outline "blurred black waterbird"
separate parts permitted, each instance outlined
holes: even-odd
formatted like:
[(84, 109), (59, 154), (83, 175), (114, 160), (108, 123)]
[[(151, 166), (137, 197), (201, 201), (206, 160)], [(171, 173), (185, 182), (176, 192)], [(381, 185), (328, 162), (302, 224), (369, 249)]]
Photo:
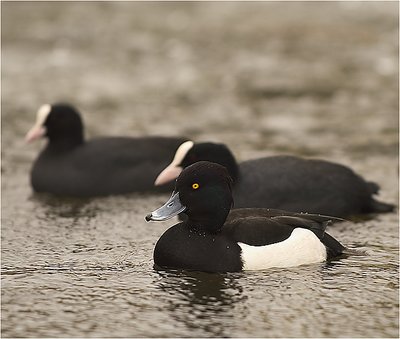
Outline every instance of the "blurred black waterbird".
[(231, 187), (231, 179), (225, 167), (212, 162), (200, 161), (184, 169), (177, 179), (175, 189), (171, 197), (163, 206), (146, 216), (147, 221), (163, 221), (184, 212), (187, 216), (187, 220), (173, 226), (166, 231), (157, 242), (154, 251), (154, 266), (213, 272), (221, 272), (266, 269), (272, 267), (289, 267), (320, 262), (343, 254), (346, 248), (324, 231), (327, 225), (337, 218), (313, 214), (306, 214), (259, 208), (238, 209), (230, 211), (233, 201)]
[(271, 156), (237, 163), (233, 155), (226, 145), (208, 142), (204, 143), (195, 143), (187, 141), (177, 149), (173, 162), (161, 172), (155, 181), (155, 185), (161, 186), (175, 179), (184, 168), (198, 161), (211, 161), (225, 166), (234, 182), (233, 193), (235, 204), (234, 208), (253, 207), (265, 207), (298, 212), (318, 213), (340, 217), (346, 217), (369, 213), (381, 213), (393, 211), (394, 205), (375, 200), (373, 195), (378, 193), (379, 187), (376, 183), (365, 181), (362, 177), (346, 166), (324, 160), (312, 159), (306, 159), (294, 156)]
[(86, 141), (84, 137), (84, 126), (79, 112), (71, 104), (45, 104), (38, 110), (36, 123), (26, 135), (26, 140), (30, 142), (41, 137), (46, 137), (48, 142), (35, 161), (31, 171), (31, 183), (35, 192), (46, 192), (58, 195), (85, 197), (127, 193), (131, 192), (162, 191), (160, 192), (170, 191), (173, 186), (160, 188), (155, 188), (153, 184), (156, 177), (159, 173), (169, 162), (178, 146), (187, 139), (179, 137), (107, 137), (97, 138)]

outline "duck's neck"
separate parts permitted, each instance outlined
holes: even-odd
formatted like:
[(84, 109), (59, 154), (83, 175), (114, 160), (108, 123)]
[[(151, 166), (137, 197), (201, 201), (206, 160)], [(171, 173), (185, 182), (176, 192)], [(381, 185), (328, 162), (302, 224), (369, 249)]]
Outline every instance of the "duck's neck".
[(74, 135), (73, 137), (55, 138), (49, 138), (49, 141), (47, 147), (48, 150), (56, 152), (63, 152), (71, 150), (83, 144), (84, 140), (83, 135)]
[(216, 233), (220, 231), (223, 226), (230, 211), (230, 207), (225, 208), (219, 208), (217, 213), (212, 215), (212, 218), (210, 215), (188, 216), (188, 220), (186, 222), (187, 227), (192, 231), (210, 233)]

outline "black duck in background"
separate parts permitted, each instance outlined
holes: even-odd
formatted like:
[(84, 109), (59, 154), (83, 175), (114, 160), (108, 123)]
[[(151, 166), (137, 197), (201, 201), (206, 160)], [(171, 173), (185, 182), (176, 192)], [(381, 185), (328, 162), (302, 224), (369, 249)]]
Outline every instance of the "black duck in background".
[(321, 262), (345, 253), (346, 248), (324, 231), (328, 223), (336, 218), (319, 215), (295, 213), (266, 209), (249, 208), (230, 211), (232, 204), (231, 179), (225, 167), (214, 163), (200, 161), (184, 169), (177, 180), (175, 189), (170, 199), (161, 207), (147, 216), (145, 220), (164, 221), (182, 212), (187, 215), (187, 220), (173, 226), (166, 231), (157, 242), (154, 252), (154, 262), (156, 267), (185, 269), (212, 272), (221, 272), (266, 269), (272, 267), (290, 267)]
[(187, 139), (179, 137), (110, 137), (96, 138), (86, 141), (84, 137), (84, 126), (79, 112), (73, 107), (67, 104), (42, 105), (38, 112), (36, 123), (28, 133), (25, 139), (29, 142), (42, 137), (46, 137), (48, 142), (35, 161), (31, 171), (31, 183), (34, 191), (66, 196), (84, 197), (101, 196), (134, 192), (165, 192), (171, 190), (172, 184), (168, 187), (154, 187), (154, 181), (160, 171), (168, 165), (176, 150)]
[(378, 201), (372, 196), (378, 193), (379, 186), (372, 182), (368, 182), (348, 167), (324, 160), (308, 159), (292, 156), (271, 156), (237, 163), (233, 155), (226, 145), (214, 143), (195, 143), (189, 140), (179, 147), (172, 162), (157, 178), (155, 185), (161, 185), (166, 184), (177, 177), (182, 169), (198, 161), (211, 161), (225, 166), (234, 182), (233, 194), (235, 203), (234, 208), (253, 207), (261, 208), (265, 207), (300, 212), (316, 213), (341, 217), (347, 217), (370, 213), (381, 213), (393, 211), (394, 205)]

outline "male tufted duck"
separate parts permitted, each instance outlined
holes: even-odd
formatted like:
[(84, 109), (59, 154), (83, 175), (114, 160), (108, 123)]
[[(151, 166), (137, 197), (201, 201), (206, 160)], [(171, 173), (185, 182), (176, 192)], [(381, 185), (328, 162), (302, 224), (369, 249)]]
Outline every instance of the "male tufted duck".
[(231, 189), (231, 179), (225, 167), (211, 162), (200, 161), (183, 169), (176, 182), (176, 187), (171, 197), (163, 206), (146, 216), (146, 221), (164, 221), (182, 212), (188, 216), (187, 220), (169, 228), (157, 242), (154, 252), (154, 262), (157, 267), (177, 268), (213, 272), (221, 272), (266, 269), (272, 267), (289, 267), (320, 262), (342, 254), (346, 248), (324, 231), (330, 221), (336, 218), (319, 215), (289, 212), (260, 208), (237, 209), (230, 212), (233, 201)]

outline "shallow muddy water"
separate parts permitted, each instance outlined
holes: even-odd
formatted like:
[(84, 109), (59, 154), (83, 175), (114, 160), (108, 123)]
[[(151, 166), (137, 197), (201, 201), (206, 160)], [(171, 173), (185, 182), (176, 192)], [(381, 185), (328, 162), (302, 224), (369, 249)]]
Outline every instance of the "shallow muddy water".
[(344, 222), (331, 227), (329, 232), (349, 247), (365, 251), (365, 255), (348, 257), (331, 262), (288, 269), (273, 269), (256, 272), (217, 274), (153, 269), (152, 252), (158, 238), (175, 220), (163, 223), (145, 223), (144, 216), (164, 202), (168, 195), (135, 194), (83, 200), (33, 194), (29, 184), (29, 168), (43, 144), (26, 145), (22, 138), (34, 122), (36, 109), (45, 102), (70, 101), (83, 111), (88, 137), (103, 135), (185, 135), (197, 140), (213, 140), (227, 143), (240, 160), (276, 154), (289, 154), (323, 158), (345, 164), (381, 186), (380, 199), (398, 205), (398, 6), (396, 2), (309, 3), (109, 3), (105, 2), (21, 3), (2, 2), (2, 276), (2, 337), (374, 337), (398, 337), (398, 212)]

